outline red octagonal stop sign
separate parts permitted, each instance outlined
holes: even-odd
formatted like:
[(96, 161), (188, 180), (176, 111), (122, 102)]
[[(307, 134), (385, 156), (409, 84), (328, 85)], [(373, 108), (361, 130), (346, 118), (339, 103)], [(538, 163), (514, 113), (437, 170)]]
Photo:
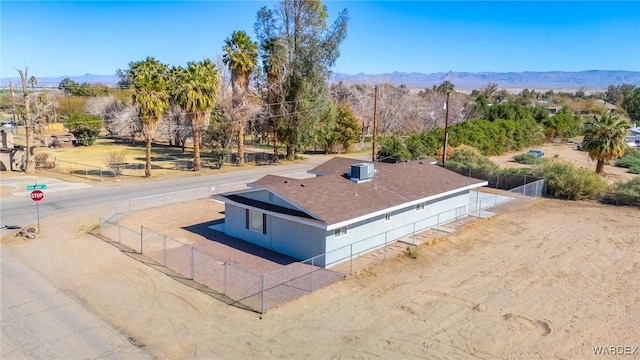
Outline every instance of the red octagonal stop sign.
[(44, 197), (44, 193), (40, 190), (33, 190), (30, 194), (30, 196), (32, 200), (37, 202), (43, 199)]

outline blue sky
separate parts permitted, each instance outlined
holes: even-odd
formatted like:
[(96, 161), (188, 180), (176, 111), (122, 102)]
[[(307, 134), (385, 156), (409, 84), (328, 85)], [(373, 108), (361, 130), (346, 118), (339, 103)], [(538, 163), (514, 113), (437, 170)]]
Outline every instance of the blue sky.
[[(330, 24), (342, 9), (347, 8), (349, 13), (348, 34), (341, 46), (341, 55), (334, 68), (335, 72), (376, 74), (396, 71), (429, 73), (450, 71), (485, 72), (616, 70), (640, 71), (640, 2), (550, 1), (443, 2), (429, 1), (326, 1)], [(257, 11), (263, 6), (273, 7), (273, 1), (22, 1), (1, 0), (0, 5), (0, 77), (17, 77), (16, 68), (29, 67), (29, 74), (37, 77), (54, 76), (78, 76), (86, 73), (102, 75), (114, 74), (117, 68), (127, 69), (129, 63), (150, 56), (170, 65), (181, 65), (220, 54), (225, 39), (235, 30), (245, 30), (255, 39), (253, 28)]]

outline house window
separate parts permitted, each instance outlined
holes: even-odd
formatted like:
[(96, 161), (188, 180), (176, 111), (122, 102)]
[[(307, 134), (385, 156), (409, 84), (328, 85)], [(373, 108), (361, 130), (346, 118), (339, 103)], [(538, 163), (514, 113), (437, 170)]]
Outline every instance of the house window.
[(334, 237), (336, 238), (341, 237), (347, 235), (347, 226), (343, 226), (345, 227), (341, 227), (334, 230)]
[(385, 221), (390, 221), (391, 215), (392, 214), (389, 213), (385, 214)]
[(416, 205), (416, 211), (419, 211), (424, 210), (424, 205), (426, 204), (422, 203), (420, 203)]
[(246, 228), (255, 231), (266, 234), (266, 214), (257, 211), (246, 209)]

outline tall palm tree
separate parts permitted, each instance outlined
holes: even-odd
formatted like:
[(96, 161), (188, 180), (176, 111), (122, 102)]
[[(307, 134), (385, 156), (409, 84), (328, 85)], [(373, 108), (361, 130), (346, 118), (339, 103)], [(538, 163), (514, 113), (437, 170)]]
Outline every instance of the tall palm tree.
[(223, 62), (228, 66), (231, 71), (232, 91), (232, 115), (236, 123), (238, 136), (238, 149), (239, 165), (244, 165), (244, 132), (245, 122), (243, 110), (246, 104), (246, 96), (250, 76), (257, 63), (258, 53), (258, 47), (257, 43), (252, 41), (244, 31), (234, 31), (230, 38), (225, 39)]
[(604, 112), (600, 116), (595, 115), (592, 120), (585, 124), (584, 137), (582, 145), (583, 150), (587, 151), (590, 159), (597, 161), (596, 166), (596, 174), (603, 174), (605, 161), (616, 159), (623, 155), (626, 147), (624, 140), (628, 130), (629, 126), (627, 122), (617, 116)]
[(285, 97), (283, 85), (284, 83), (284, 65), (285, 59), (284, 48), (278, 38), (271, 38), (264, 41), (262, 48), (263, 54), (262, 58), (263, 68), (266, 75), (267, 87), (267, 102), (270, 108), (272, 116), (270, 122), (272, 124), (273, 132), (274, 162), (278, 162), (279, 157), (278, 144), (278, 133), (279, 125), (284, 111)]
[(175, 68), (171, 70), (173, 82), (172, 92), (172, 96), (177, 104), (185, 111), (191, 124), (194, 150), (193, 171), (201, 171), (200, 144), (201, 133), (213, 109), (215, 108), (216, 96), (219, 84), (219, 75), (214, 63), (210, 59), (205, 59), (199, 63), (189, 62), (187, 68)]
[(133, 103), (138, 107), (138, 115), (145, 138), (146, 148), (145, 178), (151, 176), (151, 143), (157, 128), (157, 124), (168, 105), (169, 92), (167, 87), (168, 67), (152, 57), (148, 57), (143, 61), (133, 62), (129, 64), (129, 69), (127, 75), (130, 80), (134, 91), (133, 98)]

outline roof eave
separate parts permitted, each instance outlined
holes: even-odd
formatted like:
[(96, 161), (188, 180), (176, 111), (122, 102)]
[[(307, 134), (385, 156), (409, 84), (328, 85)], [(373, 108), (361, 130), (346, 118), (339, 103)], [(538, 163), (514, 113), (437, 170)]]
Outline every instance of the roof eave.
[(423, 198), (400, 204), (389, 208), (382, 209), (378, 211), (347, 220), (327, 225), (327, 230), (332, 230), (375, 217), (404, 208), (409, 207), (425, 202), (448, 196), (455, 193), (473, 189), (489, 185), (487, 181), (483, 181), (478, 183), (466, 186)]

